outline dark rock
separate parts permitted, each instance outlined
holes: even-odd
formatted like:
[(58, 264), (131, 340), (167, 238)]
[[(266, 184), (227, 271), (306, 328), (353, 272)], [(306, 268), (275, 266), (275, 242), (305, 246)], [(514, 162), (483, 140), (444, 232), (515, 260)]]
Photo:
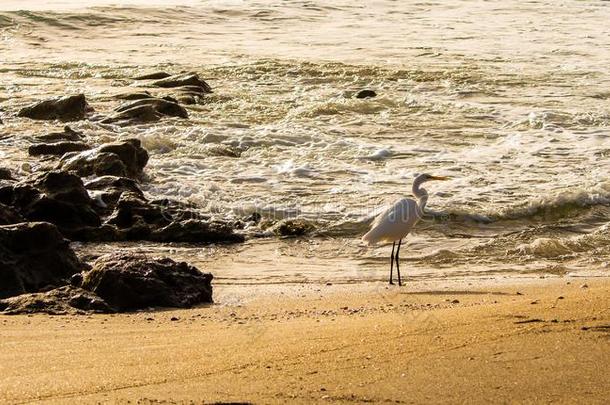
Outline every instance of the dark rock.
[(183, 262), (175, 262), (168, 258), (151, 258), (122, 253), (103, 256), (96, 260), (91, 271), (87, 272), (84, 276), (82, 288), (93, 292), (103, 299), (111, 306), (119, 312), (154, 307), (177, 307), (184, 308), (203, 303), (212, 303), (212, 288), (211, 283), (213, 276), (207, 273), (201, 273), (198, 269)]
[(53, 224), (41, 222), (31, 222), (0, 226), (0, 299), (30, 292), (36, 292), (48, 286), (59, 286), (67, 284), (67, 279), (85, 269), (86, 265), (80, 262), (70, 247), (68, 242)]
[(44, 155), (56, 155), (61, 156), (65, 154), (65, 153), (82, 151), (90, 149), (90, 146), (84, 143), (80, 142), (57, 142), (55, 143), (50, 143), (36, 144), (29, 147), (28, 150), (29, 155), (33, 156)]
[(114, 97), (121, 100), (139, 100), (153, 98), (155, 97), (152, 95), (147, 91), (146, 91), (141, 92), (124, 93), (116, 95)]
[(172, 95), (180, 104), (184, 104), (188, 105), (199, 104), (203, 103), (205, 94), (208, 93), (204, 88), (196, 86), (184, 86), (173, 89), (176, 91)]
[(151, 105), (142, 105), (140, 106), (136, 106), (124, 111), (118, 112), (110, 116), (103, 119), (100, 123), (107, 124), (115, 124), (123, 126), (136, 124), (156, 122), (162, 119), (162, 114), (158, 113)]
[(205, 81), (200, 79), (196, 73), (187, 73), (183, 74), (171, 76), (158, 80), (152, 83), (153, 86), (167, 88), (171, 88), (188, 86), (192, 86), (201, 89), (202, 92), (207, 93), (211, 93), (212, 91), (211, 87)]
[(135, 107), (144, 106), (150, 106), (157, 112), (162, 115), (184, 118), (188, 118), (188, 111), (179, 105), (175, 99), (168, 97), (164, 98), (152, 98), (137, 100), (124, 104), (116, 108), (115, 111), (120, 112), (127, 111)]
[(0, 180), (15, 180), (12, 176), (11, 172), (9, 169), (5, 168), (0, 168)]
[(368, 98), (372, 98), (377, 96), (377, 94), (375, 91), (366, 89), (365, 90), (361, 90), (354, 96), (357, 98), (361, 99)]
[(245, 219), (244, 217), (244, 222), (249, 223), (254, 225), (259, 224), (262, 219), (262, 215), (261, 214), (257, 212), (254, 212), (248, 216)]
[(243, 235), (235, 234), (233, 227), (229, 224), (224, 222), (203, 220), (204, 216), (200, 214), (190, 207), (174, 204), (168, 200), (158, 200), (150, 203), (138, 193), (123, 191), (116, 204), (116, 208), (111, 216), (107, 219), (106, 224), (116, 226), (121, 239), (126, 240), (146, 240), (162, 242), (215, 243), (226, 243), (243, 242)]
[(70, 237), (74, 240), (84, 242), (113, 242), (126, 240), (122, 233), (113, 225), (104, 224), (99, 227), (82, 227), (71, 232)]
[(69, 237), (77, 230), (84, 227), (98, 227), (101, 223), (99, 216), (92, 208), (93, 202), (90, 198), (81, 180), (78, 176), (66, 172), (50, 171), (18, 183), (0, 187), (0, 203), (9, 205), (25, 219), (31, 221), (42, 221), (52, 223), (59, 227), (61, 231), (65, 236)]
[(123, 237), (127, 240), (150, 240), (150, 236), (153, 228), (158, 228), (166, 226), (171, 222), (171, 218), (165, 215), (160, 206), (150, 204), (137, 193), (123, 192), (117, 202), (115, 210), (105, 223), (116, 226), (122, 233)]
[(78, 155), (78, 159), (74, 160), (71, 155), (67, 160), (65, 166), (63, 163), (59, 166), (75, 172), (82, 176), (97, 175), (106, 175), (127, 176), (127, 168), (125, 164), (120, 158), (119, 156), (113, 153), (103, 153), (99, 152), (94, 154), (82, 154)]
[[(25, 197), (21, 194), (18, 198), (16, 195), (16, 188), (21, 186), (19, 186), (13, 182), (4, 181), (0, 181), (0, 203), (11, 206), (15, 205), (17, 198), (23, 199)], [(34, 198), (38, 193), (38, 191), (34, 189), (35, 190), (31, 190), (31, 194), (30, 198)], [(21, 191), (25, 191), (25, 187), (24, 190), (18, 190)], [(13, 208), (18, 208), (17, 206)]]
[(111, 116), (104, 119), (101, 123), (116, 123), (125, 125), (138, 123), (155, 122), (164, 117), (171, 117), (188, 118), (188, 113), (184, 107), (180, 106), (175, 99), (166, 97), (167, 98), (148, 98), (136, 100), (121, 105), (115, 109), (116, 113)]
[(114, 313), (115, 311), (103, 300), (93, 293), (74, 286), (66, 286), (41, 293), (37, 293), (25, 294), (2, 300), (0, 300), (0, 309), (4, 309), (4, 314), (11, 315), (21, 314), (42, 313), (53, 315), (97, 313)]
[(144, 195), (136, 181), (130, 178), (113, 176), (102, 176), (90, 181), (85, 184), (86, 188), (96, 194), (101, 201), (103, 210), (104, 211), (110, 212), (115, 209), (117, 203), (123, 192), (130, 192), (135, 194), (142, 199), (144, 199)]
[(154, 73), (150, 73), (137, 76), (132, 79), (134, 80), (155, 80), (162, 79), (172, 76), (168, 73), (164, 72), (152, 72)]
[(74, 287), (79, 287), (82, 285), (83, 275), (82, 273), (76, 273), (72, 275), (69, 280), (69, 284)]
[(163, 100), (168, 101), (172, 103), (178, 103), (177, 99), (170, 95), (167, 95), (160, 98)]
[(279, 236), (292, 237), (298, 236), (302, 236), (314, 230), (313, 225), (306, 221), (299, 219), (285, 219), (280, 221), (270, 228), (271, 232)]
[(141, 147), (141, 142), (137, 139), (128, 139), (128, 140), (112, 143), (105, 144), (92, 150), (79, 153), (72, 153), (64, 156), (60, 165), (62, 169), (75, 172), (79, 175), (83, 177), (94, 175), (100, 176), (109, 175), (123, 177), (127, 177), (138, 178), (142, 176), (142, 171), (148, 161), (148, 154), (146, 150)]
[(85, 185), (86, 188), (90, 190), (104, 190), (104, 191), (116, 189), (122, 191), (129, 191), (137, 193), (142, 195), (142, 193), (138, 184), (135, 180), (129, 178), (114, 176), (106, 175), (108, 176), (102, 176), (89, 181)]
[[(65, 235), (69, 236), (71, 232), (80, 228), (91, 226), (96, 227), (101, 225), (101, 221), (98, 215), (93, 209), (93, 203), (81, 179), (77, 175), (59, 171), (52, 171), (43, 174), (21, 183), (15, 189), (15, 206), (20, 207), (21, 214), (29, 220), (50, 222), (58, 226)], [(33, 197), (31, 188), (37, 190), (39, 194)]]
[(151, 233), (151, 240), (159, 242), (176, 242), (199, 243), (227, 243), (244, 242), (244, 236), (234, 233), (233, 229), (229, 224), (222, 222), (206, 222), (190, 219), (192, 220), (176, 221)]
[(6, 225), (18, 223), (24, 221), (23, 217), (14, 209), (4, 204), (0, 203), (0, 225)]
[(161, 208), (164, 216), (174, 221), (179, 220), (193, 219), (202, 220), (210, 220), (210, 215), (202, 213), (195, 205), (188, 202), (176, 200), (177, 199), (162, 198), (150, 201), (150, 203)]
[(83, 94), (72, 96), (67, 96), (40, 101), (29, 106), (22, 108), (18, 113), (18, 117), (25, 117), (38, 120), (51, 120), (74, 121), (84, 119), (88, 112), (92, 111)]
[(65, 126), (63, 132), (55, 132), (43, 135), (37, 136), (36, 140), (43, 142), (61, 142), (65, 141), (72, 142), (77, 142), (82, 141), (83, 137), (82, 133), (72, 130), (69, 126)]
[[(69, 173), (52, 171), (39, 175), (33, 179), (0, 188), (0, 223), (14, 223), (25, 219), (35, 221), (46, 221), (57, 225), (65, 236), (73, 240), (94, 242), (109, 241), (130, 241), (143, 240), (167, 242), (220, 243), (242, 242), (244, 237), (234, 233), (234, 224), (217, 221), (210, 221), (208, 216), (200, 214), (194, 207), (176, 201), (165, 199), (149, 202), (134, 180), (120, 177), (104, 176), (87, 183), (88, 191), (78, 176)], [(106, 218), (103, 225), (101, 218)]]
[(201, 86), (195, 85), (186, 85), (188, 86), (183, 86), (175, 88), (174, 90), (183, 94), (188, 94), (201, 95), (209, 92), (204, 90)]

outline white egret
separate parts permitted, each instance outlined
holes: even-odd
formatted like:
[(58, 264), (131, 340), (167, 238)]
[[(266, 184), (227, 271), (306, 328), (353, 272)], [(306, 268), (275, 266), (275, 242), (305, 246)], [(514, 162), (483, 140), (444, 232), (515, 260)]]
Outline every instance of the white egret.
[[(420, 186), (424, 183), (433, 180), (449, 180), (449, 177), (439, 176), (433, 176), (429, 174), (421, 174), (415, 178), (412, 187), (412, 193), (418, 201), (408, 198), (401, 199), (379, 215), (377, 217), (372, 224), (370, 231), (361, 238), (370, 245), (382, 241), (393, 243), (391, 257), (391, 263), (389, 283), (393, 284), (393, 269), (394, 261), (396, 264), (398, 279), (398, 284), (402, 285), (399, 267), (399, 255), (402, 239), (408, 235), (418, 221), (422, 218), (428, 198), (428, 192)], [(394, 250), (398, 241), (398, 247), (395, 255)]]

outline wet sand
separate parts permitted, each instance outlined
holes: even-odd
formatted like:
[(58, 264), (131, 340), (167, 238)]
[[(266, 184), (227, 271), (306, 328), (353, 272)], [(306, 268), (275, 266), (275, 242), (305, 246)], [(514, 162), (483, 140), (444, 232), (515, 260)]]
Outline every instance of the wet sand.
[(610, 390), (610, 279), (565, 277), (540, 279), (424, 282), (389, 288), (381, 283), (349, 285), (267, 286), (263, 288), (217, 286), (217, 306), (207, 308), (116, 315), (76, 316), (0, 316), (0, 403), (48, 402), (53, 403), (170, 403), (246, 401), (257, 403), (347, 403), (382, 402), (401, 403), (458, 402), (563, 402), (604, 403)]

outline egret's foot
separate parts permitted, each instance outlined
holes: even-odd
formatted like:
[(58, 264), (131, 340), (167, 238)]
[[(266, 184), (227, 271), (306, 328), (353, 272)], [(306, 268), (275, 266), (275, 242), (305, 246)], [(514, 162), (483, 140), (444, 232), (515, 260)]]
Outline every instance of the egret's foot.
[(389, 283), (390, 285), (394, 285), (394, 282), (390, 281)]

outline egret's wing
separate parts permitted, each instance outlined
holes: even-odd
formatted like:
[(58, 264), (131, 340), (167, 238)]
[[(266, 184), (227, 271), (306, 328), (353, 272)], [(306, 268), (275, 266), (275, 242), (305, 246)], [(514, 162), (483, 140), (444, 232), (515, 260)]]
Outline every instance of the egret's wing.
[(371, 228), (375, 227), (382, 222), (389, 220), (393, 220), (402, 217), (402, 214), (409, 212), (412, 206), (416, 207), (417, 203), (411, 199), (405, 198), (397, 201), (378, 215), (371, 224)]
[(376, 216), (371, 224), (371, 229), (378, 225), (381, 222), (388, 216), (396, 209), (396, 206), (401, 200), (388, 207), (382, 211)]
[(418, 219), (417, 210), (417, 203), (411, 199), (401, 199), (377, 216), (373, 222), (370, 231), (363, 236), (363, 240), (369, 243), (375, 243), (379, 241), (395, 241), (401, 239), (408, 234), (411, 229)]

